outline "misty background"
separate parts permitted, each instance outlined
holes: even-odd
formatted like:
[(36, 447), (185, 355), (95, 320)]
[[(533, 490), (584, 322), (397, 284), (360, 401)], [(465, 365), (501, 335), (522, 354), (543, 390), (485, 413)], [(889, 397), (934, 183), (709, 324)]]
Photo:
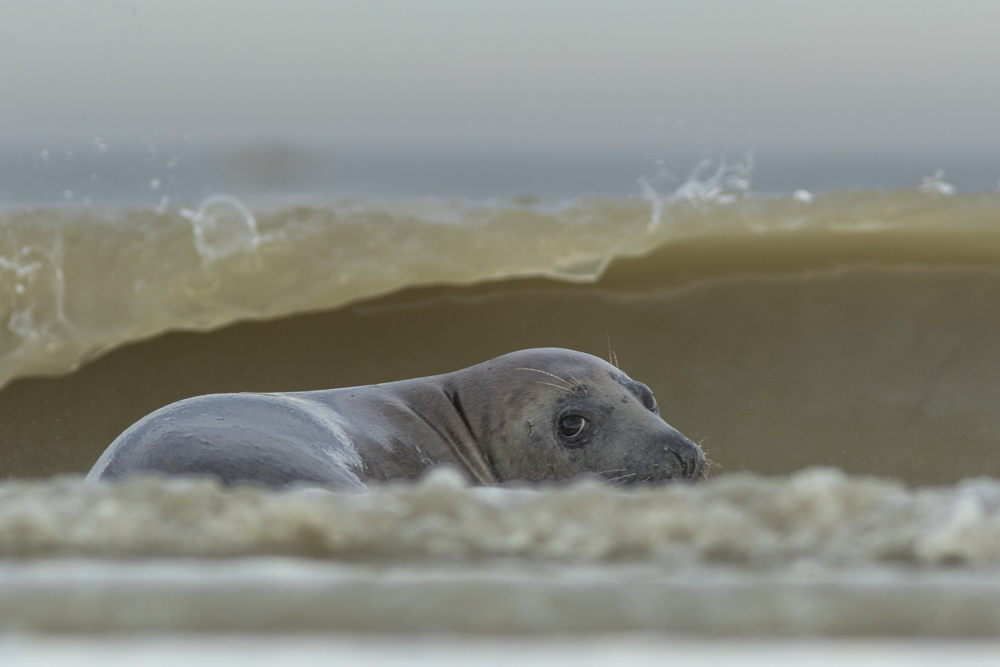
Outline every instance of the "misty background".
[(665, 189), (684, 180), (701, 159), (753, 160), (753, 190), (762, 192), (911, 187), (940, 168), (961, 191), (996, 190), (1000, 179), (1000, 88), (993, 83), (1000, 66), (1000, 3), (983, 0), (927, 1), (645, 0), (419, 1), (131, 1), (11, 0), (0, 4), (0, 203), (153, 203), (197, 198), (223, 189), (244, 196), (315, 195), (512, 197), (639, 196), (638, 178), (656, 179)]

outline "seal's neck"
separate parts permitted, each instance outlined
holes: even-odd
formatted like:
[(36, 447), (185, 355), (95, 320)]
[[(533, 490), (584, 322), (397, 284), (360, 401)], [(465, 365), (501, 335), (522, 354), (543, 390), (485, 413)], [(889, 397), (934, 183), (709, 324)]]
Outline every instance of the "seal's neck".
[[(493, 466), (481, 445), (484, 430), (475, 413), (469, 411), (469, 389), (453, 374), (438, 376), (402, 381), (374, 387), (369, 387), (353, 390), (360, 396), (363, 390), (367, 395), (360, 401), (370, 409), (375, 405), (380, 412), (396, 414), (397, 423), (406, 425), (407, 438), (402, 445), (409, 449), (416, 449), (424, 463), (452, 463), (463, 468), (476, 484), (495, 485), (500, 481)], [(377, 453), (380, 448), (370, 448)]]
[(460, 383), (447, 380), (442, 383), (443, 392), (454, 411), (454, 415), (460, 422), (467, 437), (457, 438), (453, 448), (454, 454), (462, 463), (465, 468), (476, 481), (484, 485), (497, 485), (500, 481), (495, 469), (488, 457), (480, 445), (481, 439), (481, 425), (477, 420), (470, 418), (464, 401)]

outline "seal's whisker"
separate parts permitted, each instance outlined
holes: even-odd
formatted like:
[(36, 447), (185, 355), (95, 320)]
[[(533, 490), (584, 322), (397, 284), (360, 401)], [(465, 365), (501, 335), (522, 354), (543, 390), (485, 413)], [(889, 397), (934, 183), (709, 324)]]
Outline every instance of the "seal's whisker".
[(571, 378), (578, 388), (582, 390), (584, 394), (588, 394), (587, 393), (586, 387), (576, 378), (572, 374), (568, 373), (566, 374)]
[(572, 390), (562, 386), (547, 382), (541, 381), (536, 381), (536, 383), (540, 384), (554, 387), (560, 389), (569, 393), (573, 393)]
[(549, 372), (539, 369), (532, 368), (528, 367), (522, 367), (517, 370), (524, 370), (542, 373), (558, 380), (566, 384), (567, 391), (572, 391), (573, 387), (571, 383), (559, 376)]
[(609, 363), (610, 363), (620, 370), (617, 362), (617, 358), (613, 351), (610, 340), (610, 335), (606, 330), (606, 335), (607, 339), (609, 356), (608, 359)]
[(616, 482), (620, 480), (626, 479), (637, 475), (637, 473), (634, 472), (607, 479), (610, 482)]

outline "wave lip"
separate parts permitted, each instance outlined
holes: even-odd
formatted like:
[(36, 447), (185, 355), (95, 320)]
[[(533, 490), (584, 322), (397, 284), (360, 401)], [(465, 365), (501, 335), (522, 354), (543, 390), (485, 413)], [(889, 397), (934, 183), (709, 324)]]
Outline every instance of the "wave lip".
[(242, 319), (258, 319), (328, 308), (413, 285), (468, 282), (513, 276), (548, 275), (573, 280), (592, 280), (614, 256), (644, 249), (645, 205), (635, 202), (585, 202), (544, 210), (518, 206), (498, 207), (455, 204), (363, 204), (348, 201), (326, 206), (292, 206), (252, 211), (231, 197), (214, 196), (195, 211), (35, 209), (0, 212), (0, 323), (0, 384), (20, 376), (65, 372), (107, 349), (173, 329), (208, 329)]
[(917, 190), (891, 193), (835, 193), (814, 198), (758, 199), (745, 194), (653, 201), (588, 199), (549, 205), (512, 202), (483, 204), (436, 200), (393, 203), (345, 200), (327, 204), (289, 204), (251, 209), (229, 196), (212, 196), (195, 209), (32, 209), (0, 211), (0, 323), (0, 385), (20, 376), (66, 372), (108, 349), (174, 329), (210, 329), (239, 320), (270, 318), (299, 312), (323, 310), (408, 287), (435, 284), (463, 284), (525, 276), (541, 276), (572, 281), (595, 281), (616, 258), (643, 255), (662, 245), (684, 239), (721, 240), (763, 235), (815, 237), (820, 244), (827, 235), (847, 236), (929, 234), (973, 240), (978, 249), (994, 246), (1000, 198), (994, 195), (941, 195)]

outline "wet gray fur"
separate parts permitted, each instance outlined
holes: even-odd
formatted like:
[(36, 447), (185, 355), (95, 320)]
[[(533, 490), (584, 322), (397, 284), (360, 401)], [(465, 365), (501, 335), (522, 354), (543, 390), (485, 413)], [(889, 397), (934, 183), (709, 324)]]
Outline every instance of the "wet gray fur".
[(537, 481), (562, 480), (592, 474), (622, 484), (702, 477), (705, 463), (701, 449), (662, 420), (651, 390), (597, 357), (565, 349), (545, 348), (515, 352), (448, 374), (369, 386), (296, 393), (205, 395), (182, 400), (149, 414), (118, 436), (95, 464), (87, 480), (115, 480), (134, 473), (213, 474), (227, 484), (250, 482), (278, 488), (298, 484), (360, 490), (369, 482), (417, 478), (429, 467), (444, 462), (460, 467), (476, 484), (491, 485), (513, 480)]

